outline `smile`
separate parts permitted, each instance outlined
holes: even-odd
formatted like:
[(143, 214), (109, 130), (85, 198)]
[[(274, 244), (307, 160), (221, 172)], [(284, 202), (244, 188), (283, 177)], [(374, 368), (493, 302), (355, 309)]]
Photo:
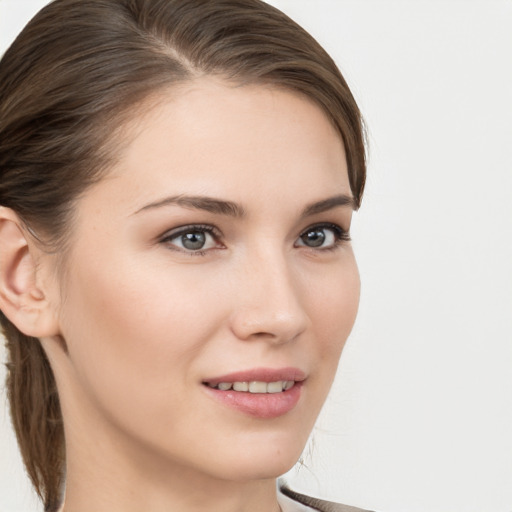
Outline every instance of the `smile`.
[(239, 392), (245, 392), (257, 394), (278, 393), (291, 389), (295, 384), (295, 380), (281, 380), (279, 381), (271, 382), (255, 381), (221, 382), (215, 385), (210, 383), (206, 383), (209, 387), (223, 391), (233, 390)]
[(306, 378), (306, 373), (297, 368), (290, 367), (281, 369), (259, 368), (208, 378), (202, 382), (204, 390), (214, 401), (245, 415), (261, 419), (271, 419), (285, 415), (294, 409), (299, 402), (301, 397)]

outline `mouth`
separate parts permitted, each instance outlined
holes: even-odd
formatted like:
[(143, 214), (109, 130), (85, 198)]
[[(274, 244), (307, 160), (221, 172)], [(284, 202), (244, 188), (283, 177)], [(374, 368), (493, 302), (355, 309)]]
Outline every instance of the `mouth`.
[(250, 416), (263, 419), (275, 418), (284, 415), (293, 409), (299, 401), (301, 396), (301, 389), (306, 378), (304, 372), (295, 368), (286, 368), (278, 370), (266, 369), (256, 369), (243, 372), (239, 372), (209, 379), (202, 382), (207, 394), (223, 405)]

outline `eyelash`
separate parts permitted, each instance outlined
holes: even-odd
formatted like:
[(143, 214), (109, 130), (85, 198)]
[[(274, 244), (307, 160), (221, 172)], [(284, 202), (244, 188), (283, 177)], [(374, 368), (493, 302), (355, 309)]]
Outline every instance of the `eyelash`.
[[(193, 233), (206, 233), (212, 236), (216, 243), (222, 238), (222, 234), (215, 226), (204, 224), (191, 224), (176, 229), (166, 233), (160, 240), (160, 243), (170, 246), (174, 250), (184, 253), (191, 256), (205, 256), (212, 248), (195, 250), (177, 247), (172, 241), (177, 239), (181, 236)], [(351, 238), (349, 232), (340, 227), (339, 225), (331, 223), (321, 223), (311, 225), (301, 232), (297, 238), (298, 241), (309, 232), (316, 230), (331, 230), (335, 238), (331, 246), (325, 247), (320, 247), (316, 248), (302, 244), (297, 245), (297, 241), (294, 245), (296, 247), (304, 247), (309, 250), (317, 252), (321, 251), (324, 252), (336, 250), (339, 246), (346, 242), (350, 242)], [(225, 247), (214, 247), (216, 249)]]

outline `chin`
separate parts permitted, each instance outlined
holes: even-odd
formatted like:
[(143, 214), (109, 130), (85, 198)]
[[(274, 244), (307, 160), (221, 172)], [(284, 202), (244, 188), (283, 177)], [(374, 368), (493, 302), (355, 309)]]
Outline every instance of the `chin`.
[[(261, 480), (275, 479), (281, 476), (290, 470), (299, 458), (275, 457), (263, 458), (248, 460), (240, 460), (229, 466), (229, 468), (216, 468), (216, 476), (224, 480), (228, 480), (234, 482), (243, 482)], [(241, 458), (246, 459), (246, 455)]]
[(274, 479), (282, 475), (291, 469), (300, 457), (304, 448), (307, 438), (292, 439), (289, 433), (285, 435), (277, 436), (273, 439), (266, 438), (255, 439), (251, 442), (233, 444), (232, 449), (224, 453), (223, 462), (217, 461), (216, 469), (217, 474), (222, 473), (221, 478), (234, 481), (242, 481), (268, 479)]

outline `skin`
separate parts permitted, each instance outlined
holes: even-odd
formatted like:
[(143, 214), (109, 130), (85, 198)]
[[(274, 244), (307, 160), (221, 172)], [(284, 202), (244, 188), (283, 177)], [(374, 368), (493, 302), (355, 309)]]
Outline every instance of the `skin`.
[[(35, 282), (46, 300), (54, 331), (41, 337), (57, 379), (65, 424), (67, 448), (67, 484), (65, 512), (106, 511), (278, 511), (274, 480), (297, 461), (332, 383), (342, 348), (355, 320), (359, 298), (359, 277), (350, 241), (337, 240), (331, 227), (318, 227), (326, 237), (325, 247), (308, 247), (301, 236), (312, 226), (328, 223), (349, 231), (352, 213), (351, 204), (332, 206), (326, 211), (303, 215), (307, 206), (340, 195), (351, 197), (343, 143), (323, 112), (309, 100), (290, 92), (259, 86), (235, 87), (222, 81), (205, 78), (161, 94), (157, 105), (126, 127), (131, 137), (110, 174), (78, 199), (66, 272), (56, 272), (49, 255), (38, 255)], [(301, 369), (307, 375), (297, 407), (282, 416), (270, 419), (255, 418), (211, 399), (203, 383), (206, 378), (258, 367)], [(166, 197), (204, 196), (234, 203), (245, 215), (236, 216), (165, 202)], [(202, 251), (187, 251), (175, 229), (192, 224), (215, 226)]]

